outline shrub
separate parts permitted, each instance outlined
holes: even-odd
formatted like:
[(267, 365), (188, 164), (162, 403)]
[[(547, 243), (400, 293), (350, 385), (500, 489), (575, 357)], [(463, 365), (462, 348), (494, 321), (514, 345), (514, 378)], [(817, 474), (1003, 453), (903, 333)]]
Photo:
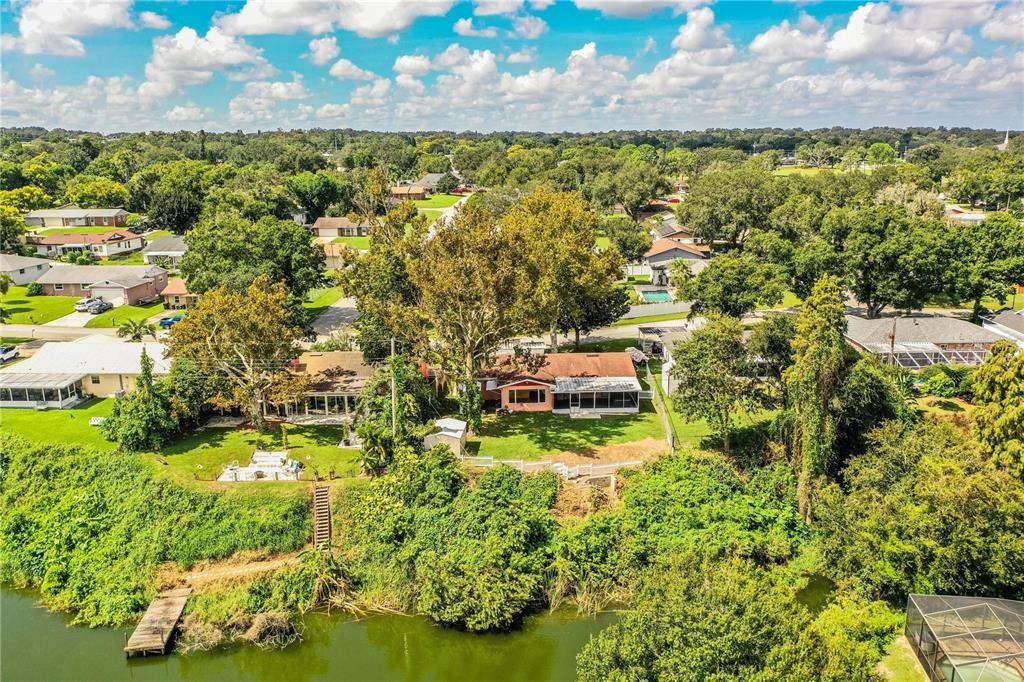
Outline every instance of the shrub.
[(39, 282), (33, 281), (28, 284), (26, 288), (26, 296), (35, 296), (42, 295), (43, 291), (43, 287)]

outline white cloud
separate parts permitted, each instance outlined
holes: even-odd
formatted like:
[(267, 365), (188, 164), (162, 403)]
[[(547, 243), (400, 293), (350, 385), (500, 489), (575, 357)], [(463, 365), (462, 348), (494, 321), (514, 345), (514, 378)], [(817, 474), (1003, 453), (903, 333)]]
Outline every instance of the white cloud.
[(1004, 7), (982, 25), (981, 32), (983, 37), (993, 40), (1024, 42), (1024, 5), (1019, 2), (1015, 2)]
[(531, 15), (517, 16), (513, 21), (513, 33), (515, 36), (527, 39), (534, 39), (538, 38), (548, 30), (548, 24), (541, 18)]
[(400, 74), (395, 79), (396, 84), (401, 88), (408, 91), (413, 94), (418, 96), (422, 96), (426, 94), (426, 88), (422, 81), (409, 74)]
[(316, 113), (319, 118), (324, 118), (329, 119), (338, 118), (350, 115), (352, 110), (350, 104), (343, 104), (329, 103), (321, 106), (317, 109)]
[[(837, 31), (827, 44), (826, 53), (828, 61), (844, 63), (866, 60), (889, 59), (906, 62), (923, 62), (949, 52), (965, 52), (973, 46), (972, 40), (960, 29), (939, 28), (927, 28), (941, 23), (940, 18), (929, 15), (926, 8), (909, 9), (897, 14), (890, 5), (881, 3), (867, 3), (854, 11), (845, 27)], [(913, 11), (912, 16), (922, 21), (923, 26), (914, 26), (906, 14)]]
[(644, 55), (655, 51), (657, 47), (657, 42), (653, 36), (648, 36), (645, 41), (643, 46), (639, 52), (640, 55)]
[[(136, 130), (157, 127), (156, 121), (149, 116), (150, 107), (138, 98), (136, 86), (130, 77), (106, 77), (90, 76), (80, 85), (45, 87), (25, 87), (4, 71), (0, 76), (0, 114), (7, 125), (28, 125), (76, 128), (95, 130)], [(83, 106), (82, 102), (89, 102), (91, 106)]]
[(704, 7), (687, 12), (686, 21), (680, 28), (677, 35), (671, 43), (672, 47), (681, 50), (694, 51), (725, 47), (729, 44), (723, 28), (714, 25), (715, 16), (710, 8)]
[(403, 55), (396, 58), (393, 66), (393, 70), (398, 73), (416, 76), (420, 76), (429, 72), (431, 68), (431, 62), (430, 58), (422, 55)]
[(412, 2), (401, 0), (301, 0), (297, 2), (282, 2), (278, 0), (248, 0), (239, 12), (217, 17), (217, 24), (229, 33), (241, 35), (272, 34), (291, 34), (301, 31), (316, 34), (329, 32), (339, 28), (354, 32), (363, 37), (380, 38), (405, 30), (420, 16), (444, 16), (451, 8), (456, 0), (419, 0)]
[(638, 18), (646, 16), (653, 12), (671, 8), (676, 15), (692, 9), (708, 2), (710, 0), (574, 0), (575, 5), (581, 9), (591, 9), (601, 11), (604, 15), (632, 18)]
[(536, 57), (536, 49), (531, 47), (527, 47), (520, 50), (510, 53), (506, 59), (507, 63), (512, 64), (524, 64), (533, 62)]
[(139, 20), (142, 25), (147, 28), (159, 30), (165, 30), (171, 27), (171, 23), (165, 16), (149, 11), (144, 11), (139, 14)]
[(342, 58), (335, 63), (331, 68), (329, 72), (332, 76), (341, 80), (374, 80), (378, 76), (372, 72), (359, 67), (349, 60)]
[(314, 65), (324, 65), (339, 55), (341, 51), (337, 44), (337, 38), (332, 36), (310, 40), (308, 45), (309, 51), (306, 55)]
[(133, 28), (133, 23), (130, 14), (132, 0), (80, 0), (74, 3), (63, 0), (31, 0), (23, 6), (17, 20), (19, 35), (3, 34), (3, 49), (23, 52), (27, 54), (50, 54), (79, 57), (85, 56), (85, 48), (79, 37), (93, 34), (102, 29), (117, 28)]
[(521, 10), (524, 4), (524, 0), (474, 0), (474, 15), (479, 16), (508, 15), (516, 13)]
[(350, 101), (353, 104), (372, 106), (379, 106), (385, 104), (387, 100), (387, 96), (391, 89), (391, 80), (382, 78), (375, 81), (372, 84), (359, 87), (353, 90)]
[(207, 118), (212, 114), (212, 110), (203, 108), (192, 102), (188, 102), (183, 105), (176, 106), (167, 112), (165, 116), (167, 120), (178, 122), (191, 122), (203, 120)]
[(232, 121), (248, 123), (279, 119), (281, 115), (277, 108), (281, 102), (310, 98), (310, 93), (305, 86), (301, 75), (294, 74), (291, 82), (277, 81), (255, 81), (246, 83), (241, 93), (229, 102), (229, 115)]
[(474, 28), (472, 18), (463, 18), (456, 21), (453, 27), (453, 31), (459, 35), (469, 37), (482, 37), (491, 38), (496, 37), (497, 33), (496, 29), (492, 27)]
[(531, 9), (537, 11), (541, 11), (547, 8), (555, 3), (555, 0), (531, 0), (530, 5)]
[(239, 80), (270, 77), (276, 71), (262, 55), (262, 50), (247, 43), (244, 39), (229, 35), (214, 26), (202, 38), (191, 27), (185, 27), (173, 35), (162, 36), (154, 39), (152, 55), (145, 68), (146, 81), (139, 87), (140, 95), (147, 98), (167, 96), (181, 91), (186, 87), (204, 84), (210, 80), (215, 73), (225, 73), (230, 79)]
[(40, 80), (45, 80), (51, 78), (56, 75), (55, 71), (39, 63), (35, 63), (28, 72), (33, 79)]
[(827, 39), (825, 24), (818, 23), (814, 18), (804, 14), (794, 26), (787, 19), (755, 37), (749, 47), (750, 51), (767, 63), (780, 64), (817, 58), (823, 55)]

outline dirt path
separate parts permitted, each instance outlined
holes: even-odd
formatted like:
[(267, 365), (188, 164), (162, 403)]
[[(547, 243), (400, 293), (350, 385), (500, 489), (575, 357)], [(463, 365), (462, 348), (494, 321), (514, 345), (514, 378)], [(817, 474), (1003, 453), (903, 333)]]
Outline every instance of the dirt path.
[(569, 465), (582, 464), (607, 464), (626, 461), (647, 460), (667, 452), (668, 448), (667, 444), (663, 439), (647, 438), (640, 441), (597, 447), (591, 452), (584, 454), (565, 452), (541, 458), (545, 461), (552, 461), (561, 462)]
[(199, 584), (242, 576), (274, 571), (286, 566), (298, 564), (298, 554), (278, 555), (268, 558), (248, 553), (242, 553), (221, 561), (207, 561), (199, 562), (186, 572), (172, 565), (164, 568), (158, 576), (158, 581), (161, 586), (166, 586), (185, 583), (191, 585)]

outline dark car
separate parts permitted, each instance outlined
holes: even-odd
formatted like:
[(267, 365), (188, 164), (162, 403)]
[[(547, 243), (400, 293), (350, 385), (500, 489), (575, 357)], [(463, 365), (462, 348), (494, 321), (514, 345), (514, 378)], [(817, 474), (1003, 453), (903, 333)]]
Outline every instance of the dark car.
[(109, 302), (100, 300), (88, 306), (87, 310), (90, 314), (97, 315), (113, 308), (114, 306)]
[(159, 326), (164, 329), (168, 329), (178, 322), (180, 322), (184, 317), (183, 313), (175, 314), (177, 315), (162, 318), (159, 322)]

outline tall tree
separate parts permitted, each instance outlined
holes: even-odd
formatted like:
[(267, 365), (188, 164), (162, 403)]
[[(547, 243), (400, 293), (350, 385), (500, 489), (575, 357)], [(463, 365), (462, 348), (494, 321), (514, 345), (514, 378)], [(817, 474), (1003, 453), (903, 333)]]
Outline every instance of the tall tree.
[[(676, 298), (693, 301), (691, 309), (693, 314), (713, 313), (739, 317), (754, 310), (759, 306), (771, 306), (780, 302), (785, 294), (787, 282), (785, 271), (778, 265), (766, 262), (750, 254), (721, 256), (713, 259), (697, 275), (693, 275), (688, 267), (675, 267), (671, 269), (672, 283), (677, 289)], [(685, 266), (689, 261), (681, 260)]]
[(124, 185), (108, 178), (99, 176), (79, 176), (67, 185), (66, 197), (69, 202), (84, 207), (122, 207), (128, 205), (129, 195), (128, 191)]
[(740, 246), (752, 229), (768, 227), (773, 209), (783, 200), (777, 180), (765, 170), (748, 166), (738, 168), (709, 171), (703, 174), (692, 184), (686, 201), (680, 205), (679, 211), (681, 222), (692, 227), (695, 236), (707, 242), (724, 241), (731, 245)]
[(793, 316), (788, 314), (774, 313), (766, 316), (762, 322), (754, 326), (746, 345), (752, 362), (755, 366), (759, 375), (765, 377), (771, 394), (767, 402), (771, 404), (785, 404), (786, 388), (784, 378), (786, 369), (793, 364), (792, 343), (795, 332), (795, 321)]
[(172, 358), (189, 360), (207, 377), (213, 406), (231, 409), (237, 407), (258, 427), (264, 426), (263, 405), (268, 400), (280, 402), (300, 395), (305, 387), (287, 371), (288, 362), (297, 354), (296, 343), (302, 330), (293, 325), (288, 302), (288, 290), (282, 282), (274, 283), (265, 275), (259, 275), (243, 293), (223, 288), (207, 291), (194, 310), (173, 327), (168, 343)]
[(418, 348), (426, 357), (435, 359), (443, 374), (463, 385), (463, 412), (472, 429), (479, 427), (480, 405), (477, 373), (492, 357), (501, 344), (519, 334), (535, 322), (530, 316), (533, 284), (523, 265), (529, 257), (526, 240), (521, 233), (501, 227), (489, 213), (468, 205), (439, 226), (431, 239), (423, 231), (407, 263), (410, 279), (417, 292), (416, 306), (409, 312), (419, 319), (422, 329), (417, 335)]
[(599, 205), (609, 207), (617, 203), (621, 204), (627, 215), (635, 221), (639, 221), (641, 209), (667, 190), (669, 186), (655, 164), (639, 158), (631, 158), (626, 160), (616, 172), (605, 172), (595, 178), (591, 189), (595, 202)]
[(672, 355), (673, 363), (670, 371), (676, 383), (673, 399), (674, 408), (688, 419), (706, 419), (713, 430), (722, 440), (724, 449), (728, 454), (731, 445), (730, 436), (739, 413), (745, 409), (755, 407), (758, 402), (747, 353), (743, 340), (743, 329), (739, 320), (727, 317), (714, 317), (704, 326), (693, 331), (688, 339), (675, 345)]
[(989, 215), (982, 223), (959, 226), (952, 231), (956, 256), (947, 263), (947, 275), (953, 299), (970, 301), (972, 305), (972, 320), (979, 323), (983, 311), (982, 300), (987, 296), (1003, 302), (1012, 292), (1012, 285), (1024, 282), (1024, 225), (1007, 212)]
[(652, 241), (650, 234), (642, 225), (627, 217), (619, 216), (612, 216), (601, 219), (600, 224), (600, 229), (616, 247), (627, 263), (638, 263), (651, 245)]
[(149, 190), (150, 195), (147, 210), (148, 217), (153, 224), (166, 228), (177, 234), (184, 234), (194, 226), (201, 213), (205, 196), (211, 185), (205, 176), (210, 167), (207, 163), (196, 161), (174, 161), (163, 165), (158, 169), (157, 178)]
[(985, 453), (998, 465), (1024, 480), (1024, 352), (1009, 341), (999, 341), (993, 347), (985, 363), (974, 372), (973, 390), (977, 405), (973, 414), (976, 435)]
[(813, 504), (813, 488), (817, 479), (825, 473), (832, 456), (837, 427), (831, 405), (839, 389), (845, 362), (845, 342), (846, 320), (839, 280), (833, 276), (826, 276), (819, 281), (803, 304), (796, 323), (796, 331), (793, 341), (794, 361), (785, 374), (792, 418), (791, 450), (794, 467), (798, 473), (798, 503), (805, 521), (810, 520)]
[(351, 190), (350, 186), (342, 183), (335, 173), (325, 170), (314, 172), (306, 171), (293, 176), (288, 181), (288, 188), (297, 203), (306, 213), (306, 220), (311, 223), (320, 217), (324, 216), (331, 205), (340, 202), (345, 204), (344, 210), (347, 211)]
[(7, 253), (19, 253), (23, 248), (20, 238), (26, 231), (26, 225), (22, 213), (14, 207), (0, 204), (0, 251)]
[(116, 442), (121, 449), (127, 452), (135, 452), (152, 449), (158, 450), (165, 445), (178, 430), (178, 423), (173, 414), (165, 385), (153, 379), (153, 359), (143, 349), (140, 360), (140, 372), (133, 390), (116, 400), (109, 417), (103, 422), (101, 429), (107, 439)]

